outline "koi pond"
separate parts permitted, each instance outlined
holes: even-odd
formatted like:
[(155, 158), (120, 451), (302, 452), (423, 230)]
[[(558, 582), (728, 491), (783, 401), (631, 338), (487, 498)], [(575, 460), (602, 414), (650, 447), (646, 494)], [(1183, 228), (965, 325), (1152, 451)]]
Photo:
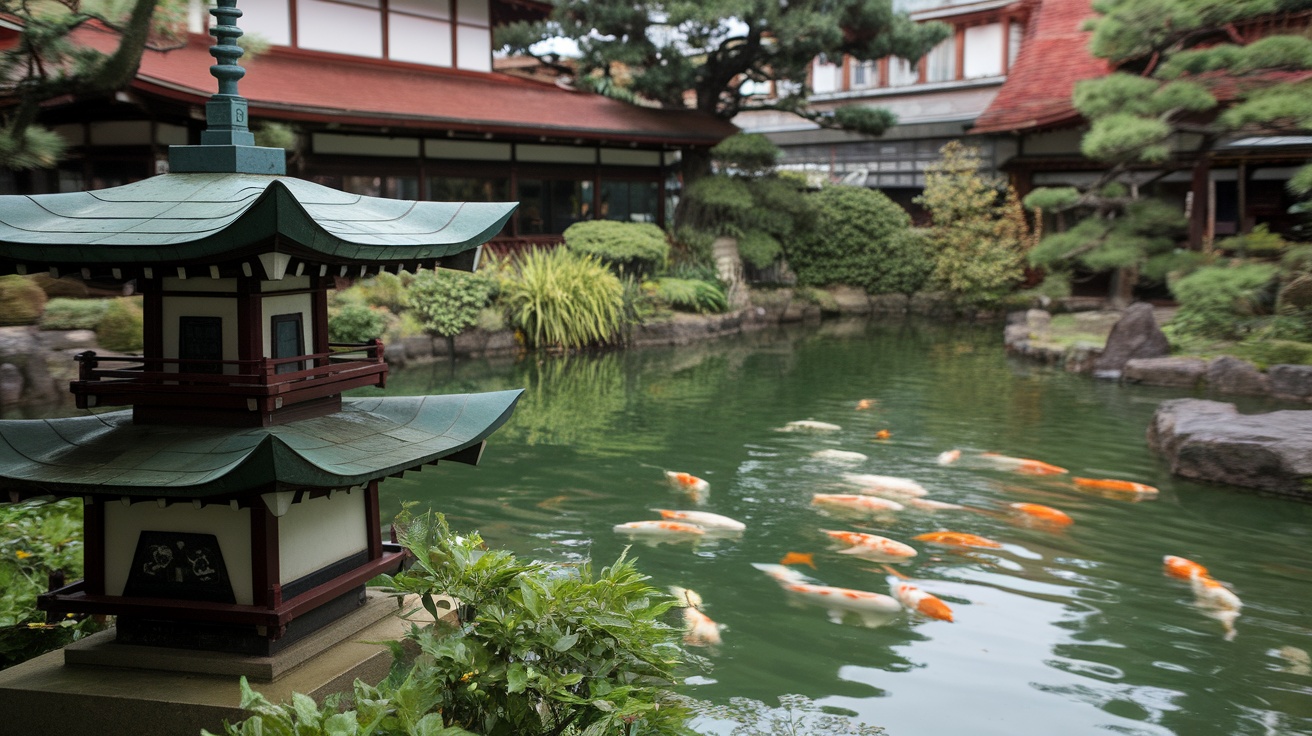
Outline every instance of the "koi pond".
[[(384, 517), (412, 499), (446, 514), (454, 531), (478, 530), (489, 544), (541, 561), (611, 563), (627, 546), (655, 585), (684, 587), (701, 595), (703, 612), (720, 625), (720, 644), (696, 648), (708, 664), (689, 672), (687, 695), (720, 704), (744, 697), (778, 708), (780, 695), (793, 694), (893, 734), (1181, 734), (1312, 734), (1312, 506), (1174, 479), (1145, 446), (1144, 434), (1158, 401), (1182, 395), (1176, 391), (1115, 385), (1007, 358), (999, 327), (841, 322), (679, 347), (576, 357), (428, 365), (393, 372), (388, 393), (415, 394), (527, 388), (512, 420), (491, 438), (479, 468), (450, 464), (383, 483)], [(909, 612), (876, 619), (837, 612), (790, 592), (753, 564), (778, 565), (787, 555), (808, 583), (889, 594), (891, 577), (883, 563), (850, 554), (821, 530), (862, 531), (909, 543), (919, 554), (892, 568), (951, 608), (952, 623)], [(815, 493), (855, 493), (849, 474), (891, 475), (919, 483), (933, 499), (966, 509), (878, 511), (853, 517), (812, 503)], [(1244, 604), (1230, 640), (1215, 613), (1197, 605), (1189, 583), (1162, 573), (1165, 554), (1193, 559), (1231, 587)], [(703, 510), (742, 521), (747, 527), (737, 535), (631, 536), (613, 530), (620, 523), (661, 518), (654, 509)], [(1071, 483), (1072, 476), (1132, 480), (1161, 489), (1156, 497), (1092, 493)], [(913, 538), (942, 529), (981, 535), (1002, 544), (994, 549), (938, 547)], [(1027, 475), (978, 458), (985, 452), (1039, 460), (1069, 469), (1069, 475)], [(1022, 501), (1053, 507), (1072, 517), (1069, 525), (1037, 523), (1009, 506)], [(701, 501), (667, 481), (665, 471), (687, 472), (709, 482)], [(838, 425), (825, 432), (778, 431), (799, 419)], [(706, 733), (728, 733), (734, 724), (706, 717), (694, 725)], [(942, 466), (939, 454), (961, 449), (961, 461)], [(1254, 401), (1245, 410), (1288, 408)]]

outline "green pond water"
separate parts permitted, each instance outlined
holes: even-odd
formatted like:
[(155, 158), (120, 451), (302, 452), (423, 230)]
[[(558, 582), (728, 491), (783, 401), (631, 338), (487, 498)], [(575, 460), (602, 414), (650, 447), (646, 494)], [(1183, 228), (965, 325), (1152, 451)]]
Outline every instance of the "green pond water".
[[(388, 394), (451, 393), (521, 387), (527, 389), (512, 420), (491, 438), (479, 468), (446, 463), (382, 484), (385, 519), (409, 499), (446, 513), (454, 530), (479, 530), (488, 544), (547, 561), (611, 563), (628, 544), (653, 583), (697, 590), (708, 615), (723, 626), (721, 645), (700, 649), (710, 666), (689, 672), (688, 695), (721, 704), (740, 696), (776, 705), (779, 694), (796, 693), (897, 734), (1181, 734), (1312, 734), (1312, 620), (1312, 506), (1177, 480), (1145, 446), (1144, 434), (1156, 405), (1179, 392), (1115, 385), (1011, 360), (1001, 351), (1000, 328), (856, 322), (763, 333), (687, 347), (525, 361), (443, 363), (393, 372)], [(751, 563), (777, 563), (788, 552), (814, 553), (815, 568), (795, 567), (822, 584), (888, 593), (888, 576), (874, 563), (838, 553), (819, 529), (863, 530), (910, 542), (921, 554), (898, 569), (953, 608), (955, 623), (904, 614), (875, 629), (851, 617), (834, 624), (824, 608), (800, 605)], [(842, 491), (844, 472), (901, 476), (921, 483), (935, 499), (966, 505), (975, 511), (906, 511), (865, 519), (832, 516), (811, 505), (811, 493)], [(1084, 476), (1135, 480), (1161, 488), (1160, 497), (1135, 503), (1079, 492), (1070, 482), (966, 465), (940, 466), (935, 456), (951, 448), (1040, 459)], [(748, 525), (739, 538), (650, 546), (613, 532), (616, 523), (657, 518), (654, 508), (699, 509), (729, 516)], [(1188, 583), (1162, 575), (1165, 554), (1181, 555), (1204, 564), (1244, 600), (1233, 641), (1194, 601)], [(944, 528), (1000, 540), (1004, 548), (964, 554), (911, 541), (914, 535)], [(1005, 505), (1023, 500), (1065, 510), (1075, 521), (1063, 531), (1017, 524)], [(687, 471), (710, 482), (701, 506), (666, 483), (663, 470)], [(842, 426), (831, 434), (785, 433), (776, 428), (806, 418)], [(867, 461), (841, 466), (811, 457), (824, 448), (864, 453)], [(702, 721), (707, 732), (728, 732), (725, 722)], [(863, 397), (878, 401), (873, 411), (854, 410)], [(1254, 402), (1246, 410), (1283, 408)]]

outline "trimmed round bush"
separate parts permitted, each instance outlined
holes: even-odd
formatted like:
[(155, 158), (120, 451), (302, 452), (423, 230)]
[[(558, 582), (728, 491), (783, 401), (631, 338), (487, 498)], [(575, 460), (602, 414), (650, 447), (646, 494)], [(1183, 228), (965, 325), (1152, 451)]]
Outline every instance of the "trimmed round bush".
[(383, 335), (387, 327), (387, 317), (389, 313), (381, 309), (372, 308), (359, 304), (348, 303), (335, 310), (330, 310), (329, 319), (329, 338), (331, 342), (357, 344), (367, 342)]
[(814, 286), (848, 285), (862, 288), (870, 293), (907, 293), (918, 289), (921, 284), (908, 282), (906, 274), (917, 274), (920, 268), (906, 260), (923, 258), (921, 239), (906, 237), (911, 225), (909, 214), (882, 193), (862, 187), (830, 186), (809, 196), (816, 211), (815, 225), (783, 243), (788, 262), (797, 275), (799, 285)]
[(669, 242), (663, 230), (651, 223), (636, 223), (608, 220), (596, 220), (575, 223), (563, 232), (566, 247), (571, 251), (595, 257), (622, 275), (642, 276), (652, 274), (664, 266), (669, 256)]
[(452, 337), (477, 324), (480, 311), (487, 305), (496, 288), (495, 281), (481, 275), (440, 268), (418, 272), (409, 288), (406, 304), (417, 316), (426, 331), (446, 337)]
[(141, 307), (133, 298), (118, 298), (110, 301), (96, 329), (97, 341), (102, 348), (119, 353), (140, 353), (144, 347), (143, 332), (143, 315)]
[(111, 304), (111, 300), (97, 299), (53, 298), (48, 301), (39, 323), (42, 329), (57, 330), (96, 329)]
[(45, 292), (29, 278), (16, 275), (0, 277), (0, 325), (28, 325), (36, 323), (43, 313), (47, 299)]

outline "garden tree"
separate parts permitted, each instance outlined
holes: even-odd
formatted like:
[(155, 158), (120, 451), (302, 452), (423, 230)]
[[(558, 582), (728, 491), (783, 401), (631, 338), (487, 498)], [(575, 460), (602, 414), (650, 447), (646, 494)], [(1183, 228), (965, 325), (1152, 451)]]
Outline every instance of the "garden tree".
[[(797, 113), (822, 125), (878, 134), (895, 122), (888, 111), (858, 107), (844, 108), (827, 115), (807, 107), (807, 72), (812, 61), (819, 56), (839, 58), (846, 53), (864, 61), (891, 55), (916, 60), (947, 35), (947, 27), (937, 23), (914, 24), (905, 13), (894, 12), (892, 0), (648, 0), (630, 3), (617, 0), (558, 0), (549, 20), (536, 23), (515, 23), (497, 30), (497, 44), (513, 52), (531, 54), (566, 73), (575, 74), (581, 84), (604, 91), (612, 89), (627, 74), (627, 89), (638, 97), (672, 109), (692, 108), (728, 121), (743, 110), (771, 108)], [(561, 64), (559, 55), (534, 53), (533, 45), (558, 36), (576, 40), (581, 53), (575, 69)], [(709, 157), (693, 152), (682, 159), (686, 183), (710, 172)], [(750, 96), (759, 83), (773, 83), (780, 96), (766, 101)]]
[(927, 234), (935, 259), (932, 282), (962, 304), (984, 307), (993, 305), (1023, 280), (1025, 267), (1025, 255), (1037, 241), (1037, 234), (1031, 227), (1015, 190), (1000, 178), (984, 175), (978, 149), (966, 146), (959, 141), (951, 141), (940, 150), (940, 158), (926, 168), (924, 193), (915, 200), (928, 210), (933, 220)]
[[(86, 98), (106, 95), (126, 87), (135, 75), (145, 48), (170, 44), (181, 27), (186, 0), (61, 0), (57, 2), (29, 2), (18, 0), (0, 0), (0, 11), (22, 27), (17, 43), (0, 53), (0, 82), (3, 86), (0, 119), (0, 166), (16, 170), (51, 167), (60, 159), (65, 145), (60, 137), (38, 123), (38, 114), (45, 103), (64, 96)], [(80, 28), (94, 22), (118, 32), (118, 47), (108, 54), (73, 43), (70, 35)]]
[[(1312, 40), (1305, 36), (1306, 22), (1296, 13), (1312, 7), (1310, 0), (1103, 0), (1094, 5), (1100, 16), (1090, 22), (1093, 32), (1089, 49), (1117, 70), (1103, 77), (1078, 83), (1073, 104), (1090, 123), (1081, 145), (1083, 154), (1108, 166), (1098, 180), (1085, 189), (1038, 189), (1026, 198), (1026, 205), (1081, 220), (1071, 231), (1052, 235), (1031, 255), (1034, 262), (1047, 267), (1081, 263), (1092, 268), (1121, 268), (1120, 296), (1127, 297), (1138, 268), (1162, 274), (1161, 257), (1169, 255), (1176, 225), (1159, 204), (1145, 202), (1139, 191), (1180, 167), (1193, 165), (1192, 246), (1200, 245), (1207, 209), (1203, 206), (1211, 150), (1227, 136), (1287, 134), (1312, 129)], [(1312, 169), (1304, 169), (1290, 184), (1297, 191), (1312, 191)]]

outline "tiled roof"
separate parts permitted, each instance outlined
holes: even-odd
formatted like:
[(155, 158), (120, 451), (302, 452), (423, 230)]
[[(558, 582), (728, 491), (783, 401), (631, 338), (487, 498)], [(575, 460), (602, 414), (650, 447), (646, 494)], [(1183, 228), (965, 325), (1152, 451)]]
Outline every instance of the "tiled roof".
[[(288, 120), (310, 120), (419, 129), (453, 130), (482, 133), (580, 138), (591, 141), (710, 145), (737, 131), (731, 123), (691, 110), (663, 110), (639, 107), (598, 95), (507, 75), (411, 65), (275, 47), (242, 63), (248, 72), (240, 84), (240, 94), (249, 100), (252, 116)], [(209, 37), (196, 35), (181, 49), (145, 52), (134, 87), (142, 91), (202, 104), (218, 87), (210, 73)], [(83, 42), (100, 48), (113, 44), (113, 36), (90, 30), (80, 33)]]
[(987, 133), (1029, 130), (1073, 122), (1080, 118), (1071, 101), (1076, 82), (1106, 75), (1111, 69), (1106, 61), (1093, 56), (1088, 49), (1089, 32), (1081, 30), (1084, 21), (1094, 16), (1091, 0), (1033, 0), (1033, 8), (1019, 54), (997, 96), (976, 122), (971, 133)]

